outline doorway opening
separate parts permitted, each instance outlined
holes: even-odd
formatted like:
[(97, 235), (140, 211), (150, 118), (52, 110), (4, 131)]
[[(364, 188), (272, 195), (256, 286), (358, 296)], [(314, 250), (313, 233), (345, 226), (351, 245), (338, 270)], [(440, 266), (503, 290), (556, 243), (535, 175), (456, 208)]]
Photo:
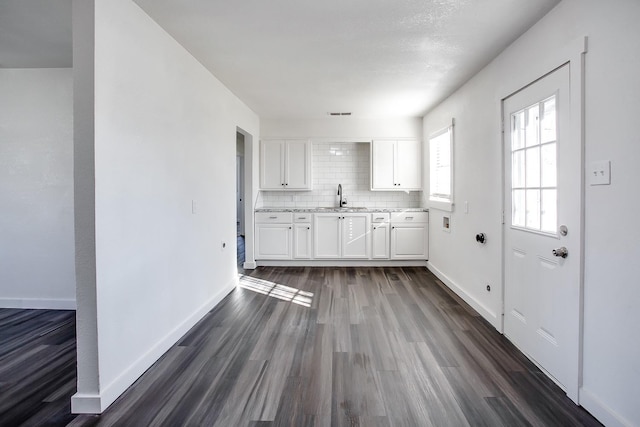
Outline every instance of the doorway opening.
[(236, 224), (237, 246), (237, 264), (239, 269), (241, 269), (245, 261), (245, 198), (244, 194), (245, 178), (245, 138), (243, 134), (239, 132), (236, 132)]

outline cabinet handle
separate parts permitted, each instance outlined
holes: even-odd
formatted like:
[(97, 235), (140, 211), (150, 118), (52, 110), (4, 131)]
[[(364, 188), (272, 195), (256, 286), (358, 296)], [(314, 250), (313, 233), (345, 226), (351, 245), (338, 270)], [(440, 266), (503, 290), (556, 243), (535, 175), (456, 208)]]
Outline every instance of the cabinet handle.
[(391, 228), (394, 229), (395, 229), (395, 225), (394, 227)]
[(276, 219), (279, 217), (275, 216), (270, 216), (269, 219)]
[(298, 217), (298, 219), (306, 219), (306, 217)]
[(289, 228), (290, 229), (292, 229), (291, 225)]
[(288, 186), (288, 183), (285, 183), (285, 186)]
[(307, 227), (307, 230), (310, 230), (310, 227)]
[(283, 183), (280, 185), (284, 186), (286, 184)]
[(384, 220), (384, 217), (377, 217), (374, 219), (379, 220)]
[(414, 217), (410, 216), (412, 217), (405, 217), (405, 220), (413, 220)]
[(373, 229), (376, 230), (378, 228), (374, 226)]

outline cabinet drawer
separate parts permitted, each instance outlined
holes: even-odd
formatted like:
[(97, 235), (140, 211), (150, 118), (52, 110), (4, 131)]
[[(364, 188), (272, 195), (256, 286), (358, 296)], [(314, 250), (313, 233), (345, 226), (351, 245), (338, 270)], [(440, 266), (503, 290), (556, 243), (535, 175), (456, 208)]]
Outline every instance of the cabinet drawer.
[(293, 215), (291, 212), (256, 212), (255, 217), (255, 223), (291, 223)]
[(388, 213), (373, 212), (371, 215), (372, 215), (371, 219), (372, 223), (378, 223), (389, 222), (390, 218), (390, 214)]
[(306, 212), (302, 213), (295, 213), (293, 214), (294, 218), (294, 222), (301, 223), (310, 223), (312, 220), (312, 213), (310, 212)]
[(410, 222), (417, 223), (428, 223), (428, 212), (394, 212), (391, 216), (391, 222), (412, 223)]

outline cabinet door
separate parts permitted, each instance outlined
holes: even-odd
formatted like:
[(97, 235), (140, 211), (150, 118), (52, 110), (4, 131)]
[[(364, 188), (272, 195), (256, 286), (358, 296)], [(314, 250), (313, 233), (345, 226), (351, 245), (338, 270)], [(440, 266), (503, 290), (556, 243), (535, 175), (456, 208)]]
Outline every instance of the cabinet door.
[(285, 156), (285, 141), (260, 141), (260, 188), (266, 190), (282, 190), (285, 186), (284, 168)]
[(422, 158), (421, 141), (399, 141), (396, 143), (395, 174), (395, 179), (396, 189), (403, 190), (420, 190), (422, 187), (422, 175), (421, 170)]
[(311, 144), (307, 141), (286, 141), (285, 170), (285, 189), (311, 189)]
[(311, 223), (294, 223), (293, 238), (294, 239), (293, 246), (293, 259), (310, 259), (312, 255), (312, 240)]
[(390, 246), (389, 235), (389, 223), (374, 223), (372, 226), (372, 231), (371, 235), (372, 241), (372, 259), (388, 259), (389, 257)]
[(425, 260), (428, 258), (427, 245), (427, 230), (428, 224), (424, 223), (418, 224), (392, 224), (391, 237), (391, 259), (416, 259)]
[(336, 259), (341, 257), (341, 253), (340, 249), (341, 243), (340, 229), (341, 215), (337, 214), (314, 214), (314, 237), (313, 241), (314, 249), (314, 258)]
[(370, 246), (369, 240), (370, 220), (370, 214), (347, 214), (341, 215), (342, 237), (342, 258), (357, 259), (368, 259)]
[(371, 147), (371, 190), (385, 190), (394, 189), (394, 161), (395, 141), (373, 141)]
[(256, 259), (291, 259), (291, 246), (292, 224), (256, 224), (256, 234), (255, 238), (256, 242)]

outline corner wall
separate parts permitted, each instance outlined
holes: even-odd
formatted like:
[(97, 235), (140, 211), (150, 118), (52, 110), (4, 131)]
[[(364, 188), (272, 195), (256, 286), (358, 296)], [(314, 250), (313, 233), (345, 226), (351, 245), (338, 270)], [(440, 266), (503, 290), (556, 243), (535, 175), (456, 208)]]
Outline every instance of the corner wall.
[[(519, 83), (521, 87), (539, 76), (530, 74), (555, 51), (583, 36), (588, 36), (588, 52), (585, 57), (585, 160), (587, 168), (592, 161), (611, 160), (611, 186), (585, 186), (585, 234), (583, 384), (579, 394), (580, 403), (607, 426), (640, 426), (640, 406), (636, 405), (640, 391), (640, 344), (636, 337), (636, 325), (640, 324), (640, 288), (637, 281), (640, 276), (640, 228), (636, 219), (640, 204), (636, 196), (639, 179), (640, 140), (636, 124), (640, 109), (640, 58), (634, 53), (640, 51), (640, 4), (635, 0), (621, 0), (614, 2), (563, 0), (559, 5), (454, 94), (424, 117), (424, 138), (455, 117), (455, 202), (458, 207), (452, 215), (452, 233), (444, 233), (440, 228), (442, 213), (430, 211), (430, 266), (449, 279), (450, 285), (480, 308), (481, 313), (496, 326), (500, 326), (502, 283), (501, 220), (502, 200), (500, 102), (505, 87)], [(478, 232), (485, 232), (489, 238), (486, 246), (478, 246), (472, 237)], [(469, 203), (469, 214), (460, 208), (466, 199)], [(491, 294), (484, 291), (485, 283), (493, 285)], [(466, 268), (460, 269), (461, 259)]]
[(0, 69), (0, 168), (0, 232), (2, 243), (0, 247), (0, 307), (11, 308), (75, 309), (74, 235), (73, 220), (74, 201), (73, 194), (73, 155), (72, 70), (68, 68), (53, 69)]
[[(259, 118), (134, 3), (129, 0), (95, 0), (94, 23), (95, 44), (93, 54), (95, 67), (94, 138), (95, 196), (95, 315), (78, 319), (80, 329), (84, 324), (94, 328), (91, 335), (79, 335), (79, 376), (98, 377), (98, 391), (78, 385), (78, 392), (72, 400), (74, 412), (101, 412), (110, 404), (193, 325), (235, 287), (237, 280), (236, 256), (235, 149), (237, 126), (254, 136), (259, 134)], [(97, 339), (97, 368), (82, 362), (85, 357), (91, 358), (90, 344), (91, 339)], [(79, 289), (92, 286), (88, 280), (78, 284)], [(73, 36), (81, 40), (88, 36), (80, 33)], [(77, 229), (78, 233), (92, 233), (89, 229)], [(74, 13), (85, 1), (74, 4)], [(74, 33), (81, 25), (74, 22)], [(83, 347), (81, 340), (90, 342)]]

